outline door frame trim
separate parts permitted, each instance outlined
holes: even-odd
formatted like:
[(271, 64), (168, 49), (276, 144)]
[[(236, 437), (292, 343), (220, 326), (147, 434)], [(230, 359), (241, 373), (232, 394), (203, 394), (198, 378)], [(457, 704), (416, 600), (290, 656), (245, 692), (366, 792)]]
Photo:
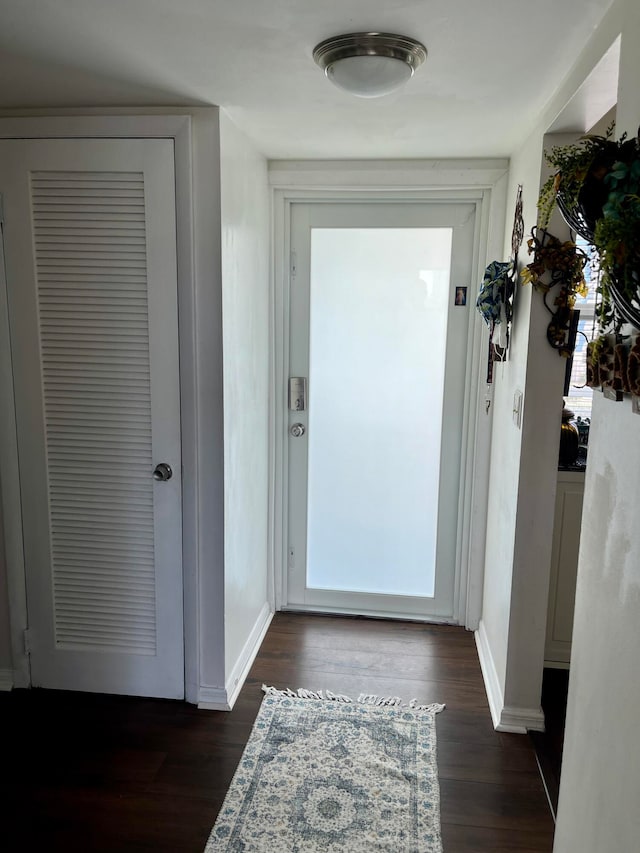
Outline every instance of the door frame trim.
[[(0, 409), (0, 471), (2, 475), (0, 501), (4, 538), (4, 553), (6, 564), (11, 647), (13, 666), (11, 687), (28, 687), (31, 683), (29, 657), (26, 651), (26, 631), (28, 627), (26, 593), (26, 580), (23, 543), (17, 432), (8, 304), (8, 298), (4, 252), (4, 235), (0, 229), (0, 398), (8, 403)], [(0, 206), (3, 197), (0, 192)]]
[[(211, 294), (211, 283), (220, 281), (219, 247), (215, 242), (216, 229), (215, 206), (195, 197), (194, 186), (207, 185), (215, 195), (220, 173), (216, 171), (218, 108), (163, 110), (128, 109), (59, 109), (13, 112), (5, 111), (0, 119), (0, 139), (41, 138), (166, 138), (174, 141), (176, 196), (176, 219), (183, 499), (182, 508), (182, 538), (185, 681), (185, 700), (197, 704), (206, 666), (224, 671), (224, 645), (217, 646), (204, 664), (201, 611), (203, 567), (207, 565), (217, 580), (223, 578), (224, 530), (221, 519), (208, 518), (203, 526), (199, 522), (203, 506), (222, 506), (223, 434), (222, 415), (208, 417), (222, 395), (221, 376), (205, 377), (203, 369), (213, 361), (221, 364), (221, 312), (218, 287), (214, 296), (198, 300), (199, 293)], [(4, 527), (14, 687), (30, 687), (29, 661), (24, 639), (28, 624), (16, 428), (4, 271), (0, 278), (0, 395), (11, 403), (0, 414), (0, 469), (3, 473), (0, 498)], [(208, 435), (206, 453), (199, 441), (199, 435)], [(204, 476), (203, 467), (213, 471), (216, 476)]]
[[(272, 193), (273, 250), (271, 287), (272, 307), (272, 340), (270, 432), (271, 436), (270, 529), (272, 533), (270, 552), (276, 609), (286, 609), (287, 561), (288, 455), (285, 410), (289, 337), (290, 239), (291, 207), (293, 203), (373, 201), (473, 203), (476, 207), (473, 271), (473, 281), (479, 281), (481, 272), (492, 257), (502, 257), (503, 249), (508, 161), (401, 161), (287, 162), (269, 163), (269, 175)], [(478, 627), (482, 610), (491, 421), (493, 413), (486, 411), (487, 388), (485, 378), (488, 334), (476, 312), (470, 311), (468, 356), (468, 378), (465, 393), (458, 530), (460, 535), (456, 558), (454, 620), (473, 630)]]

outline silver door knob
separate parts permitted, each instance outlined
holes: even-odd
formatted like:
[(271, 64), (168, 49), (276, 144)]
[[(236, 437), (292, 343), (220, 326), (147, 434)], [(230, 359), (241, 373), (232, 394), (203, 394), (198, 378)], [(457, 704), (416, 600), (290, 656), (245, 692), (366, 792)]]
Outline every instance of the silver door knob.
[(291, 426), (290, 430), (290, 434), (294, 437), (302, 437), (305, 433), (305, 428), (303, 424), (299, 423), (296, 423)]
[(166, 463), (159, 463), (156, 467), (153, 473), (153, 479), (160, 481), (167, 481), (171, 479), (173, 472), (170, 466)]

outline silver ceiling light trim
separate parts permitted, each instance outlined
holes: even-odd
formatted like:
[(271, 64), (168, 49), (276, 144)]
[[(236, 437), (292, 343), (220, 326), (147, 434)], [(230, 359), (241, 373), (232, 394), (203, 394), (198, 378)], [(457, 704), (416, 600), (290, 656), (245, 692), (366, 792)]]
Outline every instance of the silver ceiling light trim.
[(313, 57), (316, 63), (324, 70), (334, 62), (346, 58), (357, 56), (384, 56), (404, 61), (414, 72), (427, 58), (427, 49), (423, 44), (412, 38), (396, 34), (372, 32), (362, 32), (342, 35), (329, 38), (320, 43), (314, 48)]
[[(313, 53), (314, 60), (324, 71), (326, 76), (339, 87), (362, 97), (377, 97), (403, 85), (427, 58), (427, 48), (415, 39), (397, 34), (373, 32), (361, 32), (341, 35), (324, 40), (315, 47)], [(363, 61), (352, 62), (357, 57), (365, 57)]]

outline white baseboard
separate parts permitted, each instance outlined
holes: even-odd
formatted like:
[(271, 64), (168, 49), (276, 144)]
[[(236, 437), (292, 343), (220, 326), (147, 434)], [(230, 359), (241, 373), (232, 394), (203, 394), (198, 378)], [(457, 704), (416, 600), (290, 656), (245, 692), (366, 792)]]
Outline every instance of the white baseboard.
[(474, 633), (484, 683), (494, 728), (498, 729), (500, 721), (500, 714), (504, 705), (504, 699), (497, 672), (483, 620), (480, 620), (478, 628)]
[(561, 661), (555, 660), (544, 660), (544, 667), (547, 668), (566, 670), (570, 670), (570, 662)]
[(14, 674), (13, 669), (7, 668), (0, 668), (0, 691), (11, 691), (14, 686)]
[(273, 611), (269, 603), (265, 602), (259, 614), (248, 638), (226, 682), (225, 688), (200, 687), (198, 707), (202, 709), (230, 711), (233, 707), (258, 652), (273, 617)]
[(530, 730), (537, 731), (544, 731), (544, 715), (540, 707), (536, 708), (522, 708), (505, 705), (503, 692), (500, 683), (484, 623), (481, 619), (478, 629), (474, 634), (490, 710), (494, 727), (497, 731), (524, 734)]
[(269, 603), (265, 602), (262, 609), (227, 681), (226, 686), (230, 707), (232, 708), (253, 664), (273, 617), (273, 611)]
[(502, 710), (500, 716), (500, 724), (495, 728), (499, 731), (525, 734), (529, 731), (545, 732), (545, 721), (544, 714), (541, 708), (520, 708), (505, 706)]
[(230, 711), (231, 707), (228, 701), (227, 690), (221, 687), (211, 687), (201, 685), (199, 689), (199, 700), (196, 706), (200, 709), (223, 711)]

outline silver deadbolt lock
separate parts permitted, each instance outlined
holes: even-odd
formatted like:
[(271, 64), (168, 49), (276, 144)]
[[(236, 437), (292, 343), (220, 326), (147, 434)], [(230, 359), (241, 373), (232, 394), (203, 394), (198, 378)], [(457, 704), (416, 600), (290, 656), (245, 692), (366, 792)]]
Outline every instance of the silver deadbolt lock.
[(170, 466), (166, 463), (159, 463), (156, 467), (153, 473), (153, 478), (158, 481), (167, 481), (171, 479), (173, 472)]
[(307, 405), (307, 381), (306, 377), (291, 377), (289, 380), (289, 410), (295, 412), (301, 412), (306, 411)]
[(305, 426), (300, 423), (294, 423), (290, 428), (290, 432), (291, 436), (296, 437), (302, 437), (305, 433)]

